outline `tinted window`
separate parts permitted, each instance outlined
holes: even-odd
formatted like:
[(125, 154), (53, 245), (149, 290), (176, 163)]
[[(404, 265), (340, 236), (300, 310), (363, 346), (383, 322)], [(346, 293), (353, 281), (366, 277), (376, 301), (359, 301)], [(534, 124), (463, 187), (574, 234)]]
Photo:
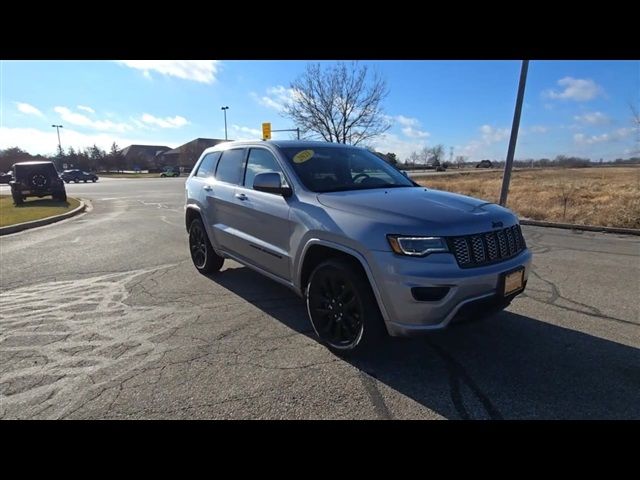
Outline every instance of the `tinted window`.
[(246, 171), (244, 185), (248, 188), (253, 188), (253, 184), (255, 176), (261, 173), (270, 173), (268, 172), (282, 173), (281, 169), (278, 164), (274, 156), (268, 151), (264, 149), (251, 149), (249, 154)]
[(242, 179), (244, 167), (244, 163), (245, 149), (231, 149), (223, 152), (216, 171), (216, 179), (219, 181), (238, 185), (242, 183)]
[(213, 177), (215, 172), (216, 166), (217, 161), (220, 155), (220, 152), (215, 152), (206, 155), (200, 164), (196, 176), (201, 177)]
[(318, 147), (314, 145), (309, 148), (299, 147), (282, 149), (291, 165), (307, 188), (315, 192), (341, 191), (377, 188), (412, 187), (416, 185), (399, 171), (377, 156), (367, 150), (351, 147)]

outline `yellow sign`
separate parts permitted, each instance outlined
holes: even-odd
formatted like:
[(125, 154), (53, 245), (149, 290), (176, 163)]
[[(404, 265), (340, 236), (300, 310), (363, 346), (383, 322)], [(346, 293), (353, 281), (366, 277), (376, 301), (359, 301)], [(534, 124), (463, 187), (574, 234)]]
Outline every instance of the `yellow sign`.
[(314, 150), (305, 150), (298, 152), (293, 158), (293, 162), (297, 164), (303, 163), (307, 161), (312, 158), (314, 154)]
[(271, 139), (271, 124), (270, 122), (269, 122), (262, 123), (263, 140), (267, 140)]

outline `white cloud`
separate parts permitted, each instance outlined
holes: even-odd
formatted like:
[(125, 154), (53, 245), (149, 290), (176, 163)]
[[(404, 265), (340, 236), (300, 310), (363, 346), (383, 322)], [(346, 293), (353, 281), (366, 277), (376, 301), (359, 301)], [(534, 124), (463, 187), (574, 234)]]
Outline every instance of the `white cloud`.
[(15, 102), (16, 105), (18, 110), (22, 113), (29, 115), (34, 115), (39, 117), (43, 117), (43, 113), (37, 108), (27, 103), (21, 102)]
[(622, 140), (629, 136), (634, 132), (634, 128), (621, 128), (614, 131), (597, 135), (586, 135), (583, 133), (574, 134), (573, 139), (576, 144), (589, 145), (606, 142), (613, 142)]
[(296, 90), (279, 85), (274, 87), (268, 87), (266, 95), (260, 96), (254, 92), (251, 92), (251, 97), (261, 105), (278, 111), (282, 111), (287, 103), (291, 102), (292, 100), (296, 98)]
[(405, 127), (417, 127), (420, 123), (418, 119), (409, 117), (406, 117), (402, 115), (398, 115), (394, 117), (391, 117), (396, 120), (399, 124)]
[(596, 112), (592, 112), (574, 116), (575, 120), (582, 123), (592, 125), (601, 125), (610, 123), (610, 118), (606, 115), (598, 111)]
[(90, 128), (96, 130), (122, 133), (134, 129), (131, 125), (124, 123), (117, 123), (110, 120), (93, 120), (83, 114), (71, 111), (69, 108), (61, 106), (55, 106), (54, 111), (59, 114), (63, 122), (78, 126)]
[[(52, 154), (57, 151), (58, 139), (55, 129), (42, 130), (31, 128), (20, 128), (0, 127), (0, 149), (17, 146), (33, 154)], [(68, 128), (64, 128), (60, 130), (62, 147), (66, 150), (71, 146), (75, 149), (81, 149), (92, 146), (94, 144), (103, 149), (108, 151), (114, 141), (122, 148), (132, 144), (165, 145), (173, 148), (178, 145), (163, 138), (155, 139), (143, 139), (104, 133), (84, 133)]]
[(230, 128), (229, 137), (235, 140), (240, 141), (262, 139), (262, 130), (234, 124)]
[(220, 62), (215, 60), (122, 60), (116, 62), (131, 68), (143, 71), (144, 75), (150, 78), (152, 71), (160, 74), (203, 83), (210, 84), (214, 82), (220, 66)]
[(157, 126), (161, 128), (178, 128), (186, 125), (189, 123), (187, 119), (181, 116), (170, 117), (160, 118), (147, 113), (144, 113), (141, 118), (142, 122), (151, 125)]
[(88, 106), (82, 105), (77, 105), (77, 109), (85, 111), (91, 113), (95, 113), (95, 110), (92, 108)]
[(501, 128), (486, 124), (479, 127), (480, 137), (469, 141), (466, 145), (454, 147), (456, 151), (455, 155), (462, 155), (467, 157), (471, 162), (485, 158), (503, 158), (507, 150), (502, 151), (504, 146), (503, 143), (510, 135), (510, 128)]
[(480, 127), (481, 135), (483, 140), (485, 144), (489, 145), (493, 143), (499, 142), (507, 138), (510, 134), (510, 128), (499, 128), (486, 124)]
[(401, 138), (395, 134), (387, 132), (377, 137), (369, 142), (369, 145), (378, 151), (384, 153), (395, 153), (400, 161), (405, 161), (413, 151), (419, 152), (427, 145), (426, 141), (422, 141), (417, 139), (413, 140), (406, 140)]
[(578, 79), (571, 77), (564, 77), (557, 82), (560, 87), (564, 87), (561, 91), (553, 90), (548, 90), (542, 93), (545, 98), (555, 99), (581, 101), (589, 101), (604, 93), (604, 89), (591, 79)]
[(535, 133), (544, 133), (548, 132), (549, 128), (547, 126), (539, 125), (535, 125), (531, 127), (531, 131)]
[(430, 134), (429, 132), (413, 128), (414, 127), (406, 127), (402, 129), (402, 131), (404, 135), (410, 138), (427, 138), (431, 135)]
[(394, 117), (385, 115), (385, 119), (389, 122), (396, 122), (403, 127), (401, 130), (404, 135), (409, 138), (413, 138), (417, 139), (422, 138), (428, 138), (430, 135), (430, 133), (426, 131), (420, 129), (420, 122), (417, 118), (402, 116), (404, 115), (398, 115)]

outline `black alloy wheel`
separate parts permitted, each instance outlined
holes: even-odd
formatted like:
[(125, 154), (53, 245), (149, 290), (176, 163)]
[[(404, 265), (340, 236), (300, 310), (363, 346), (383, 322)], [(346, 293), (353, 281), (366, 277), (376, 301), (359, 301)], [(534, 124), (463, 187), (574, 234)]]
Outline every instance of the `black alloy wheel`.
[(220, 270), (224, 262), (224, 258), (216, 254), (209, 240), (203, 224), (200, 218), (196, 218), (191, 222), (189, 230), (189, 245), (191, 257), (194, 265), (198, 271), (204, 274), (208, 273), (212, 273)]
[(320, 340), (331, 350), (341, 355), (368, 350), (374, 345), (378, 344), (386, 332), (375, 298), (367, 279), (357, 266), (350, 262), (333, 259), (321, 263), (311, 274), (307, 290), (307, 308), (312, 325)]

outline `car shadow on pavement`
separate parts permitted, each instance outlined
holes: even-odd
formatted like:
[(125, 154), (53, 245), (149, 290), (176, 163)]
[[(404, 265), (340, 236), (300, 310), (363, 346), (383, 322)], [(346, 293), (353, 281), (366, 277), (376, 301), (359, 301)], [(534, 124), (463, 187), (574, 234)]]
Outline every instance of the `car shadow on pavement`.
[[(392, 338), (381, 350), (367, 357), (345, 360), (365, 374), (367, 390), (381, 418), (395, 417), (384, 401), (388, 395), (385, 386), (410, 398), (445, 418), (458, 419), (640, 419), (640, 350), (635, 348), (548, 323), (543, 320), (506, 311), (485, 320), (456, 325), (424, 337), (405, 339)], [(246, 267), (225, 270), (209, 278), (239, 296), (290, 328), (316, 340), (308, 320), (304, 302), (287, 288), (265, 278)], [(383, 386), (372, 381), (375, 377)]]

